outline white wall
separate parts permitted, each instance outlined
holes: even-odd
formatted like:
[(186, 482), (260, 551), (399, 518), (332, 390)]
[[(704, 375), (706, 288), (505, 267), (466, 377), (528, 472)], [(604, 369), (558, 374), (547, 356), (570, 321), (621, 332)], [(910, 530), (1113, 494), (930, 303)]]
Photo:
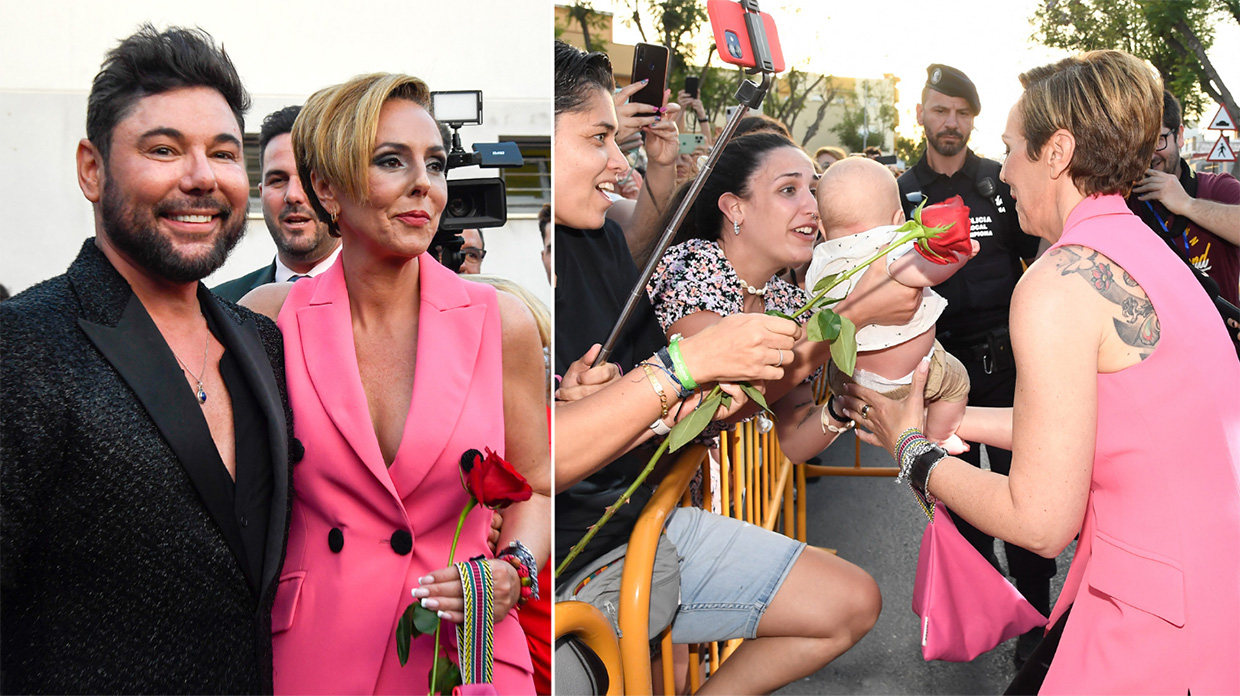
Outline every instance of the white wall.
[[(463, 143), (495, 141), (502, 136), (551, 136), (552, 6), (543, 0), (368, 1), (306, 0), (284, 3), (226, 0), (197, 5), (156, 0), (41, 0), (30, 3), (6, 2), (0, 27), (0, 208), (4, 213), (0, 234), (0, 281), (13, 293), (64, 271), (93, 229), (92, 211), (75, 182), (74, 151), (85, 132), (86, 97), (105, 53), (147, 20), (159, 28), (171, 25), (200, 26), (228, 51), (252, 96), (253, 105), (246, 119), (246, 132), (256, 132), (265, 114), (287, 105), (300, 103), (317, 89), (369, 71), (404, 72), (424, 78), (434, 90), (483, 89), (485, 124), (461, 129)], [(486, 272), (513, 278), (549, 303), (550, 293), (540, 259), (541, 241), (535, 220), (529, 215), (487, 232)], [(270, 262), (275, 250), (261, 218), (250, 219), (246, 236), (226, 265), (207, 281), (209, 285), (232, 278)]]

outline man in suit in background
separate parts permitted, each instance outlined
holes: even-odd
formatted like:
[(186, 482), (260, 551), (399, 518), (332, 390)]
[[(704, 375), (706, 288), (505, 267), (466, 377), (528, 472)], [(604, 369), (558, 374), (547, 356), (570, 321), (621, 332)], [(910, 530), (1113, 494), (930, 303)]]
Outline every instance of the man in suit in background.
[(261, 179), (259, 186), (265, 223), (278, 251), (272, 263), (241, 277), (216, 286), (212, 292), (234, 303), (254, 288), (273, 282), (286, 282), (300, 277), (316, 275), (331, 266), (339, 253), (340, 239), (329, 234), (327, 224), (319, 220), (309, 205), (295, 165), (290, 133), (301, 106), (288, 106), (267, 116), (260, 129), (259, 152)]
[(1, 528), (0, 537), (0, 690), (7, 693), (272, 693), (271, 612), (287, 536), (290, 501), (289, 425), (280, 334), (271, 321), (218, 299), (199, 281), (221, 265), (243, 231), (249, 190), (242, 149), (243, 114), (250, 101), (231, 61), (204, 31), (145, 26), (109, 52), (88, 96), (87, 135), (77, 146), (79, 186), (94, 208), (95, 232), (67, 271), (0, 304), (0, 327), (5, 337), (0, 365)]

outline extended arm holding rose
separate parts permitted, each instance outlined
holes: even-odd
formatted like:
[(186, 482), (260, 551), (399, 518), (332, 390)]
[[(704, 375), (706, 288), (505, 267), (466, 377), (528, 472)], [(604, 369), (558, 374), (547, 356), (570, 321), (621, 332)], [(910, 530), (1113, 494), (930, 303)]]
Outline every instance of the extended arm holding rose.
[[(662, 415), (662, 401), (644, 370), (631, 368), (628, 372), (587, 397), (573, 402), (556, 402), (556, 487), (562, 489), (579, 482), (636, 444), (650, 437), (649, 426)], [(775, 380), (785, 371), (777, 365), (780, 350), (789, 355), (798, 328), (787, 320), (763, 315), (749, 314), (729, 317), (696, 336), (680, 342), (680, 351), (693, 377), (703, 383)], [(662, 390), (670, 415), (680, 402), (675, 386), (663, 371), (655, 369), (651, 371)]]
[[(1012, 419), (1005, 418), (1004, 409), (970, 410), (959, 434), (1001, 444), (1005, 433), (1009, 431), (1013, 458), (1009, 477), (982, 470), (952, 456), (940, 460), (928, 476), (926, 490), (984, 533), (1018, 545), (1049, 558), (1057, 555), (1079, 533), (1088, 498), (1096, 433), (1099, 318), (1095, 312), (1097, 295), (1085, 284), (1071, 283), (1049, 264), (1031, 267), (1017, 288), (1012, 301), (1011, 333), (1018, 374)], [(870, 431), (857, 430), (861, 439), (892, 452), (905, 430), (924, 427), (923, 391), (929, 364), (924, 360), (916, 371), (910, 393), (904, 401), (893, 401), (865, 388), (849, 385), (849, 395), (839, 400), (845, 414)], [(866, 419), (860, 419), (861, 408), (870, 404)]]

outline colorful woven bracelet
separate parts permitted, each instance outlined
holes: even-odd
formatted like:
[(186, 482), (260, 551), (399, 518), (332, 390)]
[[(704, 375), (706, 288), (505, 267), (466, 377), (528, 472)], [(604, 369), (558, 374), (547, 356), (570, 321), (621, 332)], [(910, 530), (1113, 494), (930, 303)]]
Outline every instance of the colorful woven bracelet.
[(897, 461), (901, 471), (897, 477), (897, 483), (908, 483), (913, 460), (922, 452), (927, 451), (931, 443), (919, 432), (915, 435), (910, 437), (898, 450), (899, 457)]
[(902, 433), (897, 440), (897, 443), (893, 451), (893, 455), (897, 463), (901, 463), (904, 450), (911, 443), (924, 436), (920, 430), (916, 428), (909, 428)]
[(516, 569), (521, 580), (521, 598), (517, 601), (520, 606), (530, 599), (539, 599), (538, 572), (537, 564), (531, 552), (519, 541), (513, 540), (497, 554), (497, 558), (507, 561)]

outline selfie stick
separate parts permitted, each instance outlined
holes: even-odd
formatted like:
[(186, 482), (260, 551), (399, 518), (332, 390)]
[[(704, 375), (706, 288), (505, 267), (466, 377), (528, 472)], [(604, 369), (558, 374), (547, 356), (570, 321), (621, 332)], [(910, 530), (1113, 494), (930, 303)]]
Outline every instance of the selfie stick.
[(639, 279), (635, 285), (617, 321), (593, 364), (597, 366), (606, 363), (621, 332), (631, 317), (655, 269), (714, 168), (724, 148), (749, 110), (759, 108), (769, 89), (774, 68), (757, 0), (740, 0), (745, 12), (745, 21), (756, 63), (760, 67), (750, 72), (761, 72), (761, 84), (746, 80), (739, 86), (735, 96), (740, 103), (730, 117), (706, 160), (654, 249)]

